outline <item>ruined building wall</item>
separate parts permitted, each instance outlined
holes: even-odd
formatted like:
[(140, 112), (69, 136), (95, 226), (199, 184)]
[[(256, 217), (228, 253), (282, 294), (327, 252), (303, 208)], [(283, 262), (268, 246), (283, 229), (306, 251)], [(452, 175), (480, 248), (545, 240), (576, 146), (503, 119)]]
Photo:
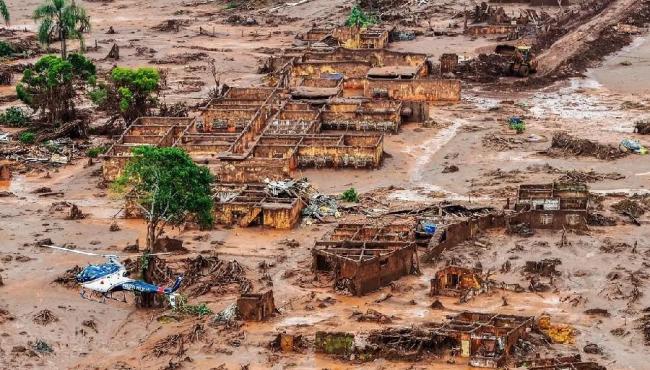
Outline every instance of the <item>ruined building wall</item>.
[(461, 84), (459, 80), (447, 79), (426, 79), (404, 80), (367, 79), (364, 85), (364, 96), (371, 98), (376, 96), (386, 94), (389, 98), (397, 100), (414, 101), (445, 102), (455, 102), (460, 101), (461, 95)]
[(262, 211), (263, 215), (263, 225), (279, 229), (291, 229), (298, 223), (303, 206), (302, 201), (296, 199), (290, 207), (270, 207), (272, 208), (263, 207)]
[(395, 251), (390, 254), (390, 255), (367, 261), (362, 262), (357, 270), (356, 275), (353, 280), (355, 285), (355, 295), (361, 295), (376, 290), (401, 277), (410, 274), (413, 268), (413, 258), (415, 246), (409, 246)]
[(290, 73), (290, 86), (299, 86), (303, 78), (308, 78), (312, 79), (317, 78), (322, 78), (334, 74), (340, 74), (348, 78), (361, 78), (366, 76), (371, 67), (369, 62), (346, 61), (326, 62), (311, 62), (295, 63)]

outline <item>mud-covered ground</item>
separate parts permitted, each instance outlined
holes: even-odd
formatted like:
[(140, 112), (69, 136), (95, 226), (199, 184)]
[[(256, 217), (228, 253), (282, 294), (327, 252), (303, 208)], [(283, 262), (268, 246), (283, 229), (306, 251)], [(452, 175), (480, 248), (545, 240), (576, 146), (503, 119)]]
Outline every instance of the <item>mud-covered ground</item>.
[[(598, 211), (616, 220), (615, 226), (591, 226), (586, 233), (568, 233), (563, 244), (560, 232), (540, 231), (526, 238), (495, 231), (444, 253), (440, 261), (421, 264), (421, 276), (409, 276), (365, 297), (351, 297), (335, 293), (328, 282), (310, 272), (312, 244), (335, 225), (331, 224), (302, 225), (290, 231), (215, 227), (212, 231), (169, 230), (168, 235), (182, 239), (190, 254), (168, 257), (171, 261), (201, 253), (239, 262), (255, 288), (272, 287), (280, 313), (264, 323), (244, 323), (228, 328), (212, 325), (212, 318), (175, 317), (169, 310), (136, 310), (131, 295), (104, 304), (82, 299), (76, 290), (52, 282), (73, 266), (102, 262), (101, 258), (56, 252), (35, 246), (36, 241), (49, 237), (55, 244), (72, 244), (80, 249), (123, 254), (125, 245), (144, 240), (143, 222), (116, 218), (124, 202), (99, 185), (98, 162), (89, 166), (84, 158), (50, 172), (36, 171), (16, 175), (10, 182), (0, 183), (0, 190), (14, 194), (0, 199), (0, 278), (0, 368), (146, 369), (187, 368), (267, 369), (271, 368), (466, 369), (466, 363), (451, 364), (444, 358), (415, 363), (381, 360), (361, 364), (333, 359), (307, 349), (302, 353), (275, 353), (267, 346), (279, 331), (300, 334), (312, 341), (317, 330), (363, 332), (388, 326), (406, 326), (443, 321), (447, 315), (466, 310), (536, 316), (547, 312), (555, 322), (577, 328), (575, 343), (541, 346), (536, 350), (541, 354), (578, 353), (611, 369), (645, 369), (650, 358), (638, 321), (650, 303), (647, 292), (650, 276), (650, 211), (639, 218), (640, 227), (612, 211), (610, 205), (634, 193), (647, 194), (650, 189), (650, 163), (647, 157), (631, 155), (615, 160), (545, 154), (554, 132), (566, 131), (578, 137), (616, 145), (624, 138), (635, 138), (648, 145), (648, 138), (632, 133), (634, 121), (650, 115), (650, 97), (641, 89), (618, 89), (612, 79), (622, 66), (609, 60), (591, 77), (561, 81), (540, 90), (515, 93), (464, 83), (461, 103), (432, 107), (433, 128), (410, 123), (385, 138), (386, 159), (379, 170), (307, 170), (295, 175), (307, 177), (322, 192), (336, 194), (352, 186), (364, 193), (391, 186), (382, 195), (405, 206), (448, 200), (503, 207), (521, 183), (543, 183), (560, 179), (570, 171), (593, 172), (589, 183)], [(295, 35), (315, 23), (342, 20), (349, 4), (345, 1), (310, 1), (296, 6), (272, 5), (251, 12), (258, 26), (225, 25), (224, 5), (219, 2), (143, 1), (117, 0), (110, 2), (83, 2), (92, 18), (93, 30), (86, 43), (101, 48), (88, 54), (99, 61), (115, 41), (120, 47), (121, 60), (98, 62), (105, 70), (114, 65), (154, 65), (171, 69), (169, 101), (187, 101), (190, 105), (204, 98), (212, 83), (205, 59), (215, 58), (227, 84), (244, 86), (259, 83), (258, 62), (270, 49), (289, 46)], [(449, 261), (493, 271), (492, 279), (527, 286), (529, 282), (523, 271), (524, 262), (557, 257), (561, 262), (547, 292), (523, 293), (496, 290), (460, 305), (457, 298), (439, 298), (445, 309), (432, 309), (428, 283), (435, 271)], [(472, 55), (496, 41), (482, 38), (422, 36), (413, 41), (392, 44), (396, 50), (425, 51), (434, 55), (449, 50)], [(216, 313), (233, 303), (238, 296), (236, 288), (219, 290), (191, 299), (191, 304), (205, 303)], [(27, 17), (38, 1), (7, 2), (13, 13), (12, 27), (35, 27)], [(463, 20), (452, 16), (466, 5), (462, 2), (448, 2), (428, 21), (440, 27)], [(77, 204), (87, 217), (68, 221), (51, 210), (52, 203), (65, 200)], [(392, 323), (357, 322), (351, 314), (372, 309), (392, 317)], [(507, 129), (507, 118), (514, 115), (525, 117), (527, 132), (517, 136)], [(177, 32), (163, 32), (151, 29), (170, 18), (187, 20)], [(183, 344), (161, 350), (161, 342), (174, 335), (193, 333)], [(32, 192), (45, 185), (62, 196), (44, 197)], [(602, 346), (602, 354), (587, 354), (582, 351), (587, 342)], [(33, 351), (33, 345), (40, 339), (52, 347), (52, 353)], [(610, 316), (592, 316), (584, 311), (596, 308), (606, 309)], [(55, 319), (38, 320), (43, 310), (49, 310)], [(443, 173), (444, 167), (456, 165), (458, 172)], [(216, 37), (198, 35), (200, 26)], [(627, 57), (628, 48), (610, 60)], [(510, 271), (501, 270), (506, 261), (510, 261)], [(120, 231), (108, 231), (115, 221)], [(4, 87), (0, 92), (5, 96), (13, 92)], [(117, 34), (105, 34), (111, 25)]]

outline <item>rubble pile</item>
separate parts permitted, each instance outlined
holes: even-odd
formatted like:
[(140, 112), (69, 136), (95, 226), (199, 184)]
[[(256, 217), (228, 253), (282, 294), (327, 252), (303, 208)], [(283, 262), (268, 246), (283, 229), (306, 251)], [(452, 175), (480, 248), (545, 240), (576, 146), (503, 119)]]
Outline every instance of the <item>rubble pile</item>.
[[(160, 285), (172, 282), (178, 275), (184, 275), (183, 286), (184, 292), (191, 297), (197, 297), (212, 292), (219, 294), (225, 293), (230, 286), (237, 285), (237, 291), (245, 293), (251, 290), (252, 284), (246, 276), (245, 268), (236, 260), (228, 261), (222, 260), (215, 256), (198, 255), (195, 257), (172, 261), (167, 261), (157, 256), (149, 256), (150, 259), (155, 259), (153, 264), (154, 268), (151, 274), (153, 280)], [(127, 271), (133, 276), (139, 276), (142, 268), (143, 258), (133, 260), (129, 259), (124, 261)], [(213, 288), (218, 288), (215, 292)]]
[(168, 19), (153, 27), (152, 28), (153, 30), (161, 32), (179, 32), (181, 28), (189, 25), (191, 21), (183, 19)]
[(645, 119), (647, 120), (640, 120), (636, 122), (635, 123), (635, 132), (636, 132), (643, 135), (650, 135), (650, 120)]
[(151, 355), (155, 357), (168, 356), (180, 357), (184, 355), (187, 350), (187, 345), (190, 344), (195, 343), (202, 340), (205, 334), (205, 327), (201, 324), (195, 324), (187, 330), (183, 332), (170, 335), (156, 342), (150, 352)]
[(650, 197), (645, 197), (629, 198), (625, 199), (613, 204), (611, 207), (613, 210), (620, 214), (636, 219), (645, 214), (645, 213), (650, 207)]
[(60, 320), (49, 310), (47, 309), (44, 309), (37, 313), (33, 318), (33, 322), (40, 325), (45, 326), (49, 324)]
[(600, 181), (605, 180), (618, 180), (623, 179), (626, 177), (621, 174), (616, 172), (606, 173), (598, 173), (592, 170), (588, 171), (575, 170), (571, 170), (564, 173), (565, 174), (558, 179), (559, 182), (572, 183), (580, 182), (581, 183), (591, 183)]
[(474, 82), (485, 83), (496, 82), (500, 76), (506, 75), (510, 61), (509, 57), (497, 54), (480, 54), (478, 57), (471, 59), (464, 63), (460, 63), (456, 71), (456, 75), (461, 77), (466, 80)]
[(70, 202), (64, 201), (59, 202), (53, 202), (49, 210), (51, 214), (57, 213), (59, 214), (63, 214), (63, 218), (67, 220), (77, 220), (85, 218), (86, 216), (78, 207), (76, 204)]
[(553, 135), (551, 147), (548, 152), (556, 151), (562, 154), (578, 156), (588, 156), (597, 158), (603, 160), (612, 160), (624, 157), (628, 154), (623, 152), (618, 148), (612, 145), (602, 144), (586, 139), (576, 138), (564, 132), (558, 132)]
[(60, 284), (67, 288), (76, 288), (77, 286), (76, 276), (82, 271), (82, 267), (77, 265), (69, 269), (64, 273), (53, 281), (55, 283)]

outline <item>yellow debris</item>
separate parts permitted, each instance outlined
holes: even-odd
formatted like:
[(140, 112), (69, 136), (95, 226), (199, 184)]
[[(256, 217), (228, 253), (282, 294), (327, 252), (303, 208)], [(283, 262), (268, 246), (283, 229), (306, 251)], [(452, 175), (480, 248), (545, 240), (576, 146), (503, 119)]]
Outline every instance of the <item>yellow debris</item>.
[(574, 328), (568, 325), (562, 324), (552, 324), (551, 321), (550, 316), (546, 315), (542, 315), (538, 320), (538, 326), (545, 334), (549, 336), (554, 343), (565, 344), (572, 344), (575, 342), (575, 338), (576, 332)]

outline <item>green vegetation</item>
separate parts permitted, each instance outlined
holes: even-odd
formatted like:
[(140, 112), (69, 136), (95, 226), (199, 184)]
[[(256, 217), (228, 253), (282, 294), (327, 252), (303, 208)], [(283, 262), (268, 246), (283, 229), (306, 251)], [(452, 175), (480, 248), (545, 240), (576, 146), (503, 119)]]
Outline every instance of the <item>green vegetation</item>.
[(90, 31), (90, 19), (84, 8), (77, 5), (74, 1), (66, 0), (46, 0), (43, 4), (36, 8), (33, 14), (33, 18), (36, 22), (40, 22), (37, 33), (39, 41), (43, 44), (49, 45), (53, 39), (58, 39), (61, 44), (61, 59), (67, 59), (67, 39), (76, 39), (80, 41), (82, 51), (84, 44), (83, 33)]
[(86, 84), (91, 84), (95, 82), (95, 66), (91, 61), (79, 54), (71, 54), (66, 60), (53, 55), (44, 56), (31, 68), (25, 69), (22, 80), (16, 87), (18, 98), (26, 104), (36, 112), (40, 112), (41, 116), (51, 123), (67, 122), (74, 118), (75, 113), (74, 106), (74, 100), (78, 91), (84, 88)]
[(12, 46), (8, 43), (0, 40), (0, 57), (8, 57), (14, 54), (16, 52), (15, 51)]
[(197, 305), (191, 305), (187, 303), (187, 297), (183, 296), (184, 295), (179, 295), (176, 300), (176, 307), (173, 311), (186, 315), (197, 316), (201, 317), (213, 314), (213, 312), (205, 303), (201, 303)]
[(368, 14), (361, 9), (357, 4), (351, 10), (350, 14), (346, 20), (345, 24), (349, 27), (355, 27), (366, 28), (370, 26), (374, 25), (378, 23), (378, 21), (376, 17)]
[(511, 117), (508, 122), (509, 123), (509, 127), (514, 130), (518, 134), (520, 134), (524, 132), (526, 128), (525, 122), (522, 118), (516, 117)]
[(227, 3), (225, 9), (228, 10), (235, 9), (239, 7), (239, 4), (235, 1), (231, 1)]
[(195, 164), (186, 152), (179, 148), (168, 147), (160, 148), (148, 146), (141, 146), (133, 149), (133, 157), (126, 166), (122, 174), (112, 186), (115, 191), (129, 194), (142, 212), (147, 224), (147, 235), (146, 248), (150, 251), (167, 225), (179, 226), (190, 217), (204, 227), (212, 226), (213, 220), (212, 208), (213, 206), (211, 186), (215, 179), (206, 167)]
[(94, 103), (110, 113), (121, 115), (126, 122), (129, 123), (141, 116), (149, 115), (152, 108), (158, 107), (158, 94), (161, 89), (161, 76), (157, 69), (148, 67), (138, 68), (133, 68), (115, 67), (110, 74), (108, 84), (102, 84), (92, 91), (91, 90), (90, 96)]
[(7, 24), (8, 24), (10, 20), (10, 14), (8, 10), (8, 8), (4, 0), (0, 0), (0, 14), (6, 25)]
[(24, 144), (31, 144), (35, 142), (36, 138), (36, 134), (32, 132), (26, 131), (27, 132), (22, 132), (19, 136), (19, 141)]
[(347, 202), (359, 202), (359, 195), (355, 188), (350, 188), (341, 194), (341, 199)]
[(30, 120), (30, 115), (26, 111), (19, 107), (11, 107), (6, 110), (0, 114), (0, 124), (12, 127), (24, 127)]
[(106, 146), (97, 146), (88, 149), (87, 154), (88, 157), (95, 158), (99, 156), (100, 154), (104, 154), (106, 152), (107, 148)]

